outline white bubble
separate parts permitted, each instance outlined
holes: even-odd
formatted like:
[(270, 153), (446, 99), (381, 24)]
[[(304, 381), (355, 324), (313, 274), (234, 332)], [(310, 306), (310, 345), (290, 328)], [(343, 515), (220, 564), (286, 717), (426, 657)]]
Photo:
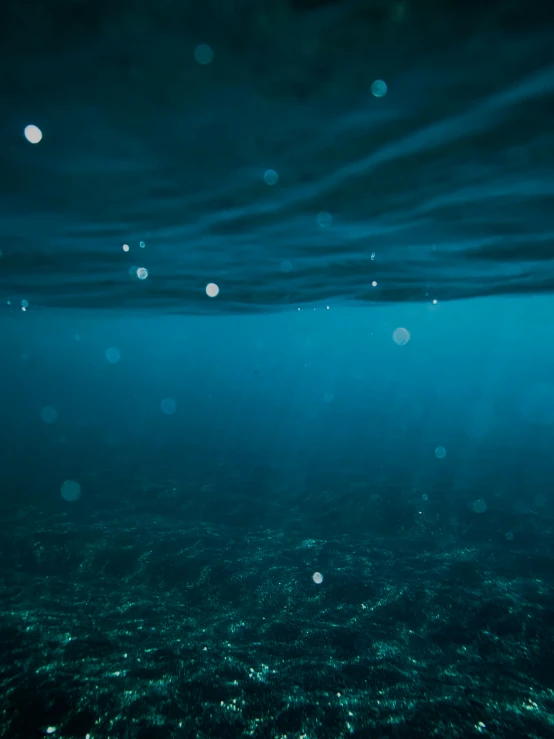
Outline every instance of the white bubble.
[(137, 276), (140, 280), (144, 280), (148, 277), (148, 273), (149, 274), (147, 269), (143, 267), (139, 267), (136, 272)]
[(281, 263), (281, 271), (284, 273), (289, 273), (293, 270), (292, 263), (288, 260), (286, 260)]
[(411, 335), (409, 331), (405, 328), (400, 327), (395, 329), (392, 335), (394, 341), (397, 345), (402, 346), (406, 344), (410, 341)]
[(145, 248), (146, 245), (144, 241), (140, 241), (139, 243), (139, 247), (141, 248)]
[(315, 572), (312, 576), (313, 583), (320, 584), (322, 583), (324, 579), (323, 575), (319, 572)]
[(70, 479), (65, 481), (64, 481), (61, 487), (61, 495), (65, 500), (69, 502), (73, 502), (79, 499), (81, 495), (81, 487), (77, 481)]
[(24, 134), (26, 139), (32, 144), (36, 144), (40, 142), (42, 138), (42, 132), (37, 126), (33, 125), (27, 125), (24, 130)]
[(167, 415), (173, 415), (176, 411), (176, 403), (173, 398), (167, 397), (162, 400), (161, 405), (161, 409), (163, 413)]
[(120, 361), (121, 355), (120, 351), (117, 347), (113, 347), (107, 349), (105, 353), (106, 358), (110, 363), (114, 364)]
[(279, 177), (278, 173), (272, 169), (267, 169), (264, 174), (264, 180), (266, 184), (272, 186), (278, 183)]
[(371, 287), (376, 287), (378, 283), (376, 283), (378, 282), (374, 280), (375, 281), (372, 281), (371, 285), (373, 286)]
[(483, 513), (487, 511), (487, 505), (485, 501), (481, 499), (478, 499), (469, 504), (470, 509), (477, 513)]
[(445, 458), (447, 453), (445, 448), (442, 446), (438, 446), (435, 450), (435, 456), (439, 459), (443, 459)]
[(375, 252), (372, 252), (370, 256), (371, 261), (374, 261), (376, 255)]
[(214, 283), (209, 283), (206, 287), (206, 293), (208, 297), (215, 298), (219, 293), (219, 287)]
[(386, 95), (388, 89), (387, 85), (384, 81), (379, 79), (374, 81), (371, 86), (371, 92), (376, 98), (380, 98)]
[(334, 394), (331, 392), (325, 392), (324, 397), (324, 399), (325, 403), (329, 404), (333, 402), (334, 398)]
[(128, 244), (123, 244), (122, 248), (124, 252), (128, 252), (130, 248)]
[(58, 412), (54, 407), (50, 406), (44, 406), (41, 411), (41, 416), (42, 420), (46, 423), (51, 424), (56, 422), (58, 418)]
[(212, 49), (209, 45), (205, 44), (200, 44), (195, 47), (194, 55), (195, 59), (199, 64), (204, 65), (211, 63), (214, 57), (214, 53)]
[(330, 213), (326, 211), (322, 211), (316, 215), (316, 220), (318, 224), (321, 228), (327, 228), (331, 226), (332, 222), (332, 217)]

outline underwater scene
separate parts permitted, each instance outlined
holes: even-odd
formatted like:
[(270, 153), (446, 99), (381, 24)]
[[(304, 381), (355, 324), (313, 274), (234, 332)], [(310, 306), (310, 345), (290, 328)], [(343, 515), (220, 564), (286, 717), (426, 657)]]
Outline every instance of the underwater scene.
[(535, 0), (4, 0), (0, 9), (0, 461), (0, 739), (430, 739), (548, 739), (554, 732), (554, 4)]

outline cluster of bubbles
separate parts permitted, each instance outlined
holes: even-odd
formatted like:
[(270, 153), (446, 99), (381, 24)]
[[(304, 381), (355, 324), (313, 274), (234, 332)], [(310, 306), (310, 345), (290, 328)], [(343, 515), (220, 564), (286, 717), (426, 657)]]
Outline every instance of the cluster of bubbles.
[[(196, 46), (194, 50), (194, 58), (199, 65), (208, 65), (214, 60), (214, 51), (208, 44), (202, 43)], [(44, 137), (39, 127), (33, 124), (29, 124), (24, 127), (24, 137), (32, 144), (38, 144)], [(377, 79), (371, 85), (371, 92), (374, 97), (379, 98), (384, 97), (388, 90), (387, 84), (382, 79)], [(332, 223), (332, 215), (326, 211), (320, 211), (316, 217), (316, 221), (320, 228), (329, 228)], [(279, 173), (273, 169), (266, 169), (263, 176), (264, 182), (269, 186), (275, 186), (279, 181)], [(129, 271), (131, 275), (136, 274), (139, 280), (145, 280), (149, 274), (148, 270), (144, 267), (131, 267)], [(219, 287), (214, 283), (209, 283), (206, 288), (206, 294), (210, 297), (216, 297), (219, 293)], [(286, 273), (292, 271), (292, 265), (288, 260), (281, 263), (281, 270)], [(130, 246), (126, 243), (122, 245), (123, 252), (130, 252)], [(145, 248), (145, 241), (139, 241), (140, 248)], [(28, 304), (22, 304), (22, 311), (26, 310)], [(378, 282), (373, 281), (371, 286), (376, 287)], [(372, 253), (371, 257), (372, 261), (376, 255)]]

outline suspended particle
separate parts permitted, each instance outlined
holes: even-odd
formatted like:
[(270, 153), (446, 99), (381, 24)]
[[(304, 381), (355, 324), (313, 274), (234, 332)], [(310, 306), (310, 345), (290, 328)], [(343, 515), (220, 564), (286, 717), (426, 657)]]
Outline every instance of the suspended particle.
[(42, 139), (42, 132), (37, 126), (33, 125), (27, 125), (24, 130), (25, 137), (30, 143), (34, 144), (38, 144)]
[(394, 342), (399, 346), (403, 346), (410, 341), (411, 335), (409, 331), (406, 328), (400, 327), (395, 329), (392, 335)]
[(77, 481), (69, 479), (64, 482), (61, 487), (61, 495), (65, 500), (69, 502), (73, 502), (79, 499), (81, 495), (81, 486)]
[(267, 169), (264, 174), (264, 180), (267, 185), (272, 186), (278, 183), (279, 177), (278, 173), (272, 169)]
[(106, 358), (110, 363), (115, 364), (120, 361), (121, 355), (120, 350), (116, 347), (112, 347), (107, 349), (105, 353)]
[(205, 44), (200, 44), (196, 46), (194, 53), (195, 59), (199, 65), (206, 65), (211, 63), (214, 57), (214, 53), (212, 49), (209, 45)]
[(176, 411), (176, 401), (172, 398), (168, 397), (163, 399), (160, 406), (163, 413), (167, 415), (173, 415)]
[(376, 98), (380, 98), (386, 95), (388, 89), (387, 85), (384, 81), (379, 79), (374, 81), (371, 86), (371, 92)]
[(320, 228), (327, 228), (331, 226), (332, 222), (332, 217), (330, 213), (326, 211), (322, 211), (317, 214), (316, 221)]

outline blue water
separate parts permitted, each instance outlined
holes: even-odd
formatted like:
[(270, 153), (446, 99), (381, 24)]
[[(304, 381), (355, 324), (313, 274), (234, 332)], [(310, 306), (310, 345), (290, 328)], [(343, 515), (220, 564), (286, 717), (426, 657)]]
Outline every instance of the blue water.
[[(299, 739), (546, 738), (554, 735), (554, 498), (552, 491), (554, 432), (553, 273), (554, 199), (554, 14), (546, 4), (382, 1), (164, 2), (10, 2), (0, 16), (0, 413), (0, 682), (2, 739), (42, 736), (140, 739), (207, 738)], [(40, 129), (40, 142), (31, 143), (23, 133), (30, 124)]]

